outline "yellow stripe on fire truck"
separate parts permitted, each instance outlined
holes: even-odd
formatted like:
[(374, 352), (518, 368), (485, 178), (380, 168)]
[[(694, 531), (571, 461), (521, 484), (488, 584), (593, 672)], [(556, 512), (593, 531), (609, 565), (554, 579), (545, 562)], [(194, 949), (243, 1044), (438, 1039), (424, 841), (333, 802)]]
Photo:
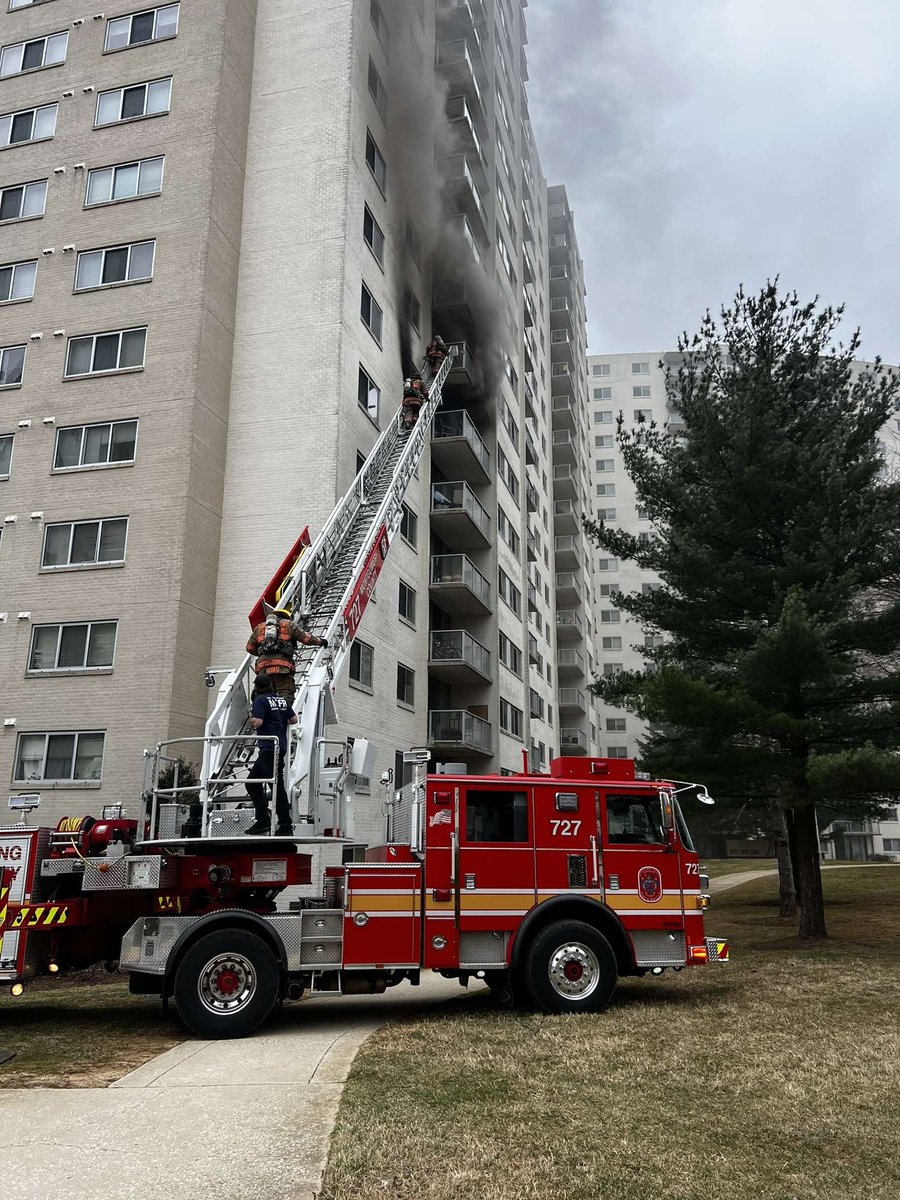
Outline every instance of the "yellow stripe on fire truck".
[(19, 909), (9, 926), (11, 929), (56, 926), (65, 924), (68, 917), (68, 908), (64, 905), (23, 905)]

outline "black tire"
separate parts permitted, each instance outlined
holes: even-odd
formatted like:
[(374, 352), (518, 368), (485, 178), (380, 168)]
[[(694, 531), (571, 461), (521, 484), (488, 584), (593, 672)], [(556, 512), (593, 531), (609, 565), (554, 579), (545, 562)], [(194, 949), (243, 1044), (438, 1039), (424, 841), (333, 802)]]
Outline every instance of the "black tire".
[(173, 996), (181, 1020), (197, 1036), (208, 1039), (236, 1038), (246, 1036), (259, 1026), (272, 1012), (280, 994), (280, 977), (278, 964), (270, 947), (255, 934), (241, 929), (223, 930), (208, 933), (187, 949), (175, 973)]
[(528, 996), (535, 1006), (547, 1013), (592, 1013), (602, 1011), (608, 1004), (616, 987), (617, 967), (615, 955), (607, 939), (592, 926), (580, 921), (560, 921), (549, 925), (535, 935), (525, 952), (523, 966), (524, 981)]

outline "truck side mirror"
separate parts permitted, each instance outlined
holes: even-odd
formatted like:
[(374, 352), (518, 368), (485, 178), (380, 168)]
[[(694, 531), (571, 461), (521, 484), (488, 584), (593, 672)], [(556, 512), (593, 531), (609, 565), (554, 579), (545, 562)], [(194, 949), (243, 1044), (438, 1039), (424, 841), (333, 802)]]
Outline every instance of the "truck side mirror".
[(670, 849), (674, 849), (675, 845), (675, 819), (673, 798), (670, 792), (660, 792), (662, 822), (666, 844)]

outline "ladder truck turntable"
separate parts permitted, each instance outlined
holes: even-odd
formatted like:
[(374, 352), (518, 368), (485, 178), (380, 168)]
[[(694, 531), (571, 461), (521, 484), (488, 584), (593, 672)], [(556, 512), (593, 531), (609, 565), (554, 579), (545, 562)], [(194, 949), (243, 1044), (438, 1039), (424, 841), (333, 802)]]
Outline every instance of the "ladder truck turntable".
[[(109, 962), (128, 974), (131, 992), (173, 998), (181, 1020), (201, 1038), (244, 1037), (260, 1025), (282, 999), (313, 993), (376, 993), (430, 970), (461, 981), (479, 977), (508, 998), (550, 1012), (597, 1012), (607, 1005), (618, 978), (728, 960), (728, 944), (704, 931), (707, 886), (677, 796), (688, 789), (706, 801), (705, 788), (638, 776), (631, 760), (558, 757), (545, 775), (524, 770), (518, 775), (469, 775), (449, 764), (429, 774), (427, 751), (410, 751), (415, 779), (387, 800), (385, 844), (366, 848), (364, 861), (340, 861), (353, 839), (353, 781), (373, 769), (374, 749), (365, 739), (329, 740), (325, 730), (336, 721), (333, 690), (402, 517), (403, 497), (419, 463), (453, 358), (453, 349), (428, 380), (428, 397), (411, 432), (397, 413), (315, 539), (304, 530), (250, 615), (253, 624), (275, 605), (308, 614), (308, 628), (327, 638), (329, 648), (305, 647), (298, 656), (295, 731), (282, 768), (296, 823), (294, 837), (248, 837), (244, 832), (253, 816), (243, 784), (259, 741), (248, 721), (253, 665), (249, 654), (236, 669), (208, 672), (207, 683), (224, 674), (203, 738), (172, 739), (144, 752), (145, 776), (138, 819), (127, 819), (120, 805), (106, 806), (101, 817), (64, 817), (54, 830), (29, 824), (40, 795), (27, 793), (9, 797), (24, 819), (0, 831), (0, 979), (18, 996), (34, 976)], [(311, 884), (314, 855), (322, 867), (322, 892), (280, 909), (290, 888)], [(184, 753), (201, 762), (198, 783), (178, 778)]]

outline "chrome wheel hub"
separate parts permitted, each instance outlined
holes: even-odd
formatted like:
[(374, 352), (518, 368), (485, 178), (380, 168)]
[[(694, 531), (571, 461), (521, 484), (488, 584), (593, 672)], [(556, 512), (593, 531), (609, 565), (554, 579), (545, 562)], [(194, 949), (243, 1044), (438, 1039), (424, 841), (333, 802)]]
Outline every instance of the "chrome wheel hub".
[(567, 998), (583, 999), (590, 995), (598, 986), (600, 974), (599, 962), (593, 951), (587, 946), (581, 943), (572, 942), (560, 946), (551, 956), (548, 969), (551, 985), (558, 994)]
[(255, 972), (251, 963), (240, 954), (217, 955), (205, 965), (198, 980), (198, 992), (205, 1009), (216, 1014), (231, 1014), (241, 1010), (250, 1002), (255, 994), (257, 983)]

